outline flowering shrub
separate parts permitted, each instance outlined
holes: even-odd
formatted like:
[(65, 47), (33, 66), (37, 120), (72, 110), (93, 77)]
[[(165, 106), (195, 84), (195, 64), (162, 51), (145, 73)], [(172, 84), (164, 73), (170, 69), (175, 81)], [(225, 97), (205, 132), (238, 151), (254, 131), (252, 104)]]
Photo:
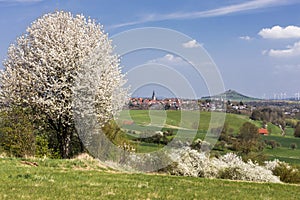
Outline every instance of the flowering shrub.
[(171, 169), (170, 173), (176, 175), (186, 176), (203, 177), (208, 176), (205, 173), (209, 163), (209, 159), (204, 153), (200, 153), (196, 150), (194, 150), (188, 147), (184, 147), (184, 148), (176, 150), (171, 154), (171, 158), (176, 161), (177, 165), (176, 164), (175, 168)]
[(245, 162), (238, 156), (232, 153), (229, 153), (219, 158), (210, 158), (207, 154), (199, 152), (188, 147), (183, 148), (174, 150), (171, 156), (177, 163), (169, 172), (172, 174), (177, 175), (189, 176), (211, 178), (220, 178), (236, 180), (254, 181), (261, 182), (270, 182), (279, 183), (280, 181), (278, 177), (272, 174), (272, 171), (251, 161)]
[(281, 163), (283, 163), (277, 159), (276, 159), (272, 161), (265, 161), (265, 168), (272, 171)]

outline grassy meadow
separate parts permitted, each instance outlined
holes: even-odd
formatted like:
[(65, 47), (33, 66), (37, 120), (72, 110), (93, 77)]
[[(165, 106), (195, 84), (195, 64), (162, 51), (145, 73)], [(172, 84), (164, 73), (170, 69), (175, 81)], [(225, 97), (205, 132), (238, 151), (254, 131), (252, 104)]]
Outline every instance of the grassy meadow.
[[(259, 127), (261, 127), (262, 123), (263, 122), (250, 120), (248, 116), (243, 115), (231, 114), (228, 113), (226, 114), (219, 112), (213, 112), (214, 117), (215, 121), (211, 121), (212, 116), (212, 112), (186, 111), (169, 110), (167, 111), (132, 110), (128, 111), (123, 111), (124, 113), (120, 115), (120, 124), (124, 120), (132, 120), (135, 124), (129, 126), (124, 125), (123, 128), (128, 129), (139, 131), (139, 128), (144, 130), (149, 129), (159, 130), (162, 128), (168, 128), (190, 130), (196, 130), (201, 133), (206, 133), (209, 127), (210, 122), (213, 128), (222, 127), (223, 125), (222, 120), (225, 116), (225, 123), (231, 133), (237, 134), (240, 128), (243, 123), (249, 121)], [(276, 126), (270, 123), (269, 122), (268, 127), (269, 131), (276, 135), (280, 134), (280, 129)]]
[[(238, 134), (239, 130), (243, 123), (250, 122), (260, 128), (262, 125), (262, 121), (254, 121), (245, 115), (217, 113), (219, 112), (212, 113), (216, 120), (211, 122), (212, 112), (186, 111), (177, 111), (171, 110), (167, 111), (135, 110), (130, 110), (129, 113), (121, 114), (119, 123), (125, 131), (133, 132), (136, 134), (128, 134), (128, 138), (132, 139), (138, 136), (141, 132), (152, 130), (157, 131), (161, 130), (172, 129), (175, 133), (179, 130), (187, 136), (192, 136), (196, 138), (204, 139), (209, 128), (210, 122), (212, 128), (221, 127), (223, 124), (218, 120), (225, 116), (225, 123), (227, 126), (228, 132), (234, 134)], [(268, 122), (268, 130), (270, 134), (261, 138), (264, 140), (274, 140), (280, 144), (280, 146), (274, 149), (268, 148), (265, 149), (265, 153), (269, 159), (277, 159), (291, 163), (300, 165), (300, 138), (295, 138), (293, 135), (294, 130), (288, 126), (286, 129), (286, 137), (281, 136), (281, 131), (279, 127)], [(151, 152), (163, 147), (163, 145), (142, 142), (138, 143), (136, 148), (137, 152)], [(134, 121), (134, 124), (128, 125), (122, 125), (122, 121), (127, 120), (128, 122), (128, 119)], [(291, 143), (295, 143), (298, 147), (294, 150), (290, 148)]]
[[(263, 151), (268, 155), (269, 159), (275, 159), (275, 158), (289, 163), (296, 164), (300, 165), (300, 138), (296, 138), (292, 136), (286, 136), (284, 137), (276, 135), (275, 136), (269, 135), (271, 136), (263, 136), (263, 139), (269, 140), (273, 140), (279, 143), (280, 143), (280, 147), (274, 148), (276, 149), (267, 148)], [(297, 147), (296, 149), (291, 149), (290, 145), (293, 143), (294, 143), (298, 146)]]
[(0, 199), (299, 199), (300, 189), (299, 185), (260, 183), (247, 182), (186, 177), (181, 177), (153, 174), (144, 174), (122, 173), (109, 169), (103, 167), (95, 161), (83, 159), (62, 160), (48, 159), (30, 159), (0, 158)]

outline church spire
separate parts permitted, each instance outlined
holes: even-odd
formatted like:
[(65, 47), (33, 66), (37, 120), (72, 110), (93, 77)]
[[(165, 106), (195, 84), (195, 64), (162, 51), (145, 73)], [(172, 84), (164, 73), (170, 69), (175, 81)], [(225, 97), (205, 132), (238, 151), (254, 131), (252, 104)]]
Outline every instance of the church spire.
[(155, 91), (153, 89), (152, 100), (156, 100)]

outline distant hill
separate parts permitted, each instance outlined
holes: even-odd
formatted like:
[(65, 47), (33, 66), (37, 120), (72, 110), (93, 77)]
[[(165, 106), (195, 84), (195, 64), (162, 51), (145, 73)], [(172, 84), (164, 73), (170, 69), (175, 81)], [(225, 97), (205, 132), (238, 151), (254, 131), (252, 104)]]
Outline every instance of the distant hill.
[(223, 93), (216, 95), (203, 97), (200, 99), (211, 99), (215, 100), (217, 99), (219, 100), (224, 99), (232, 101), (255, 101), (260, 100), (260, 99), (252, 97), (247, 96), (237, 92), (234, 90), (228, 90)]

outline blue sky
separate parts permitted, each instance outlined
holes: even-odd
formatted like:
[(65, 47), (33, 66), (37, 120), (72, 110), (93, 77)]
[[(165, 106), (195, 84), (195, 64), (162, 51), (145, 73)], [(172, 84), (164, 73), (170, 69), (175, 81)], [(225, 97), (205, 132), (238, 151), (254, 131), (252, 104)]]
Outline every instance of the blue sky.
[[(130, 29), (146, 27), (159, 27), (173, 29), (193, 38), (195, 44), (200, 45), (205, 49), (216, 64), (221, 74), (226, 89), (233, 89), (250, 96), (267, 98), (272, 97), (295, 96), (295, 93), (300, 92), (300, 11), (300, 0), (253, 0), (249, 1), (239, 0), (212, 0), (208, 1), (190, 0), (155, 0), (147, 1), (133, 0), (129, 1), (121, 0), (94, 1), (90, 0), (75, 1), (43, 0), (0, 0), (0, 24), (1, 28), (0, 41), (0, 60), (5, 59), (8, 46), (29, 27), (31, 22), (46, 13), (61, 10), (69, 11), (75, 14), (83, 14), (96, 20), (104, 26), (104, 30), (111, 36)], [(186, 63), (178, 56), (165, 52), (145, 50), (141, 52), (137, 52), (124, 57), (122, 63), (125, 71), (137, 65), (152, 62), (165, 64), (175, 68), (189, 79), (199, 97), (207, 94), (204, 81), (197, 77), (192, 77), (193, 72), (185, 67)], [(153, 89), (148, 85), (145, 91), (136, 91), (136, 95), (146, 95)], [(157, 89), (158, 95), (164, 96), (169, 95), (167, 91)]]

